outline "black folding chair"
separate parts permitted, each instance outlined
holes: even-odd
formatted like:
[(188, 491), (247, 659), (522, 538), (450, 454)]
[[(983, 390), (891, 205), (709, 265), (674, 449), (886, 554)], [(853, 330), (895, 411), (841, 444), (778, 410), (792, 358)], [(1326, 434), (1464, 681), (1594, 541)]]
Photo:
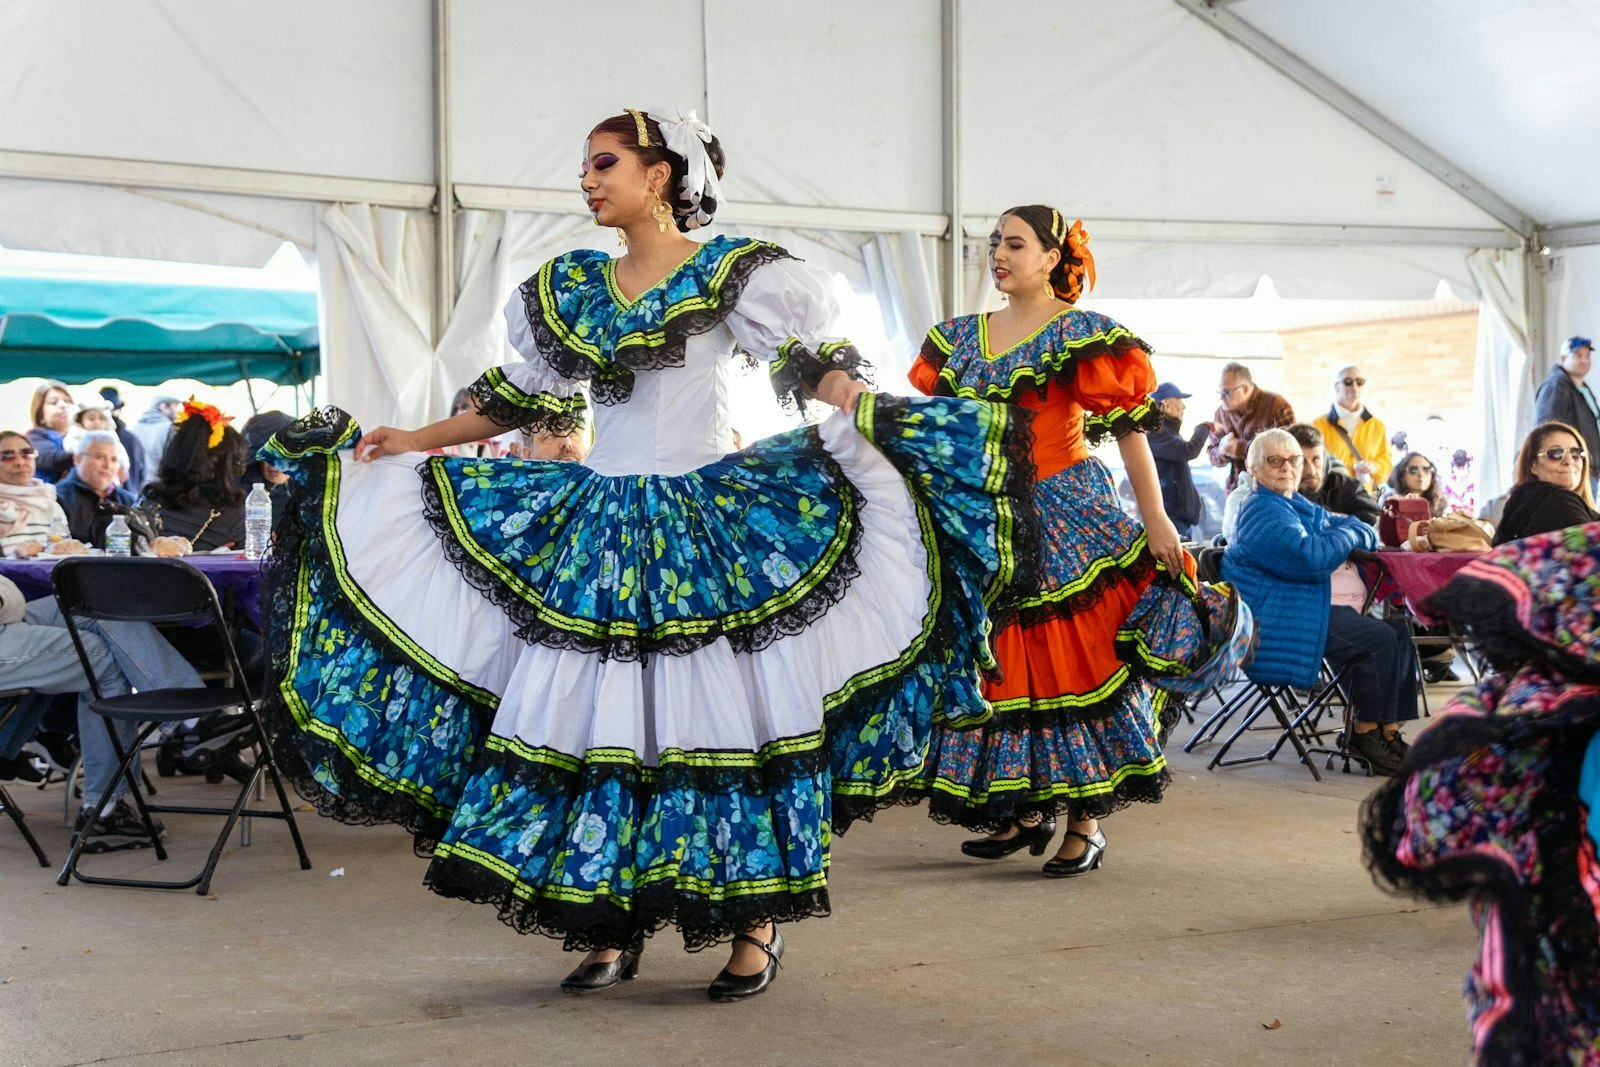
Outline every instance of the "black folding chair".
[[(17, 828), (37, 859), (41, 867), (49, 867), (49, 860), (26, 823), (26, 816), (0, 782), (0, 804)], [(4, 726), (20, 709), (24, 699), (31, 694), (30, 689), (0, 691), (0, 727)]]
[[(73, 876), (86, 883), (146, 888), (195, 889), (200, 896), (208, 893), (214, 871), (232, 828), (241, 816), (286, 821), (303, 870), (311, 867), (288, 796), (275, 766), (255, 699), (247, 689), (233, 686), (155, 690), (105, 698), (92, 671), (75, 619), (156, 623), (209, 624), (217, 628), (234, 679), (245, 679), (213, 586), (199, 570), (179, 559), (142, 557), (138, 558), (68, 558), (55, 566), (52, 577), (56, 598), (95, 696), (88, 707), (103, 719), (119, 762), (115, 777), (90, 811), (102, 811), (122, 779), (151, 839), (158, 861), (168, 857), (151, 818), (152, 813), (183, 813), (227, 816), (204, 866), (196, 876), (182, 881), (157, 881), (87, 876), (76, 869), (91, 826), (78, 835), (56, 882), (65, 887)], [(132, 770), (142, 747), (157, 727), (216, 712), (226, 712), (245, 717), (252, 732), (256, 763), (230, 807), (147, 805)], [(271, 781), (280, 802), (276, 810), (246, 809), (250, 794), (263, 774)], [(126, 751), (111, 726), (114, 721), (145, 724)]]

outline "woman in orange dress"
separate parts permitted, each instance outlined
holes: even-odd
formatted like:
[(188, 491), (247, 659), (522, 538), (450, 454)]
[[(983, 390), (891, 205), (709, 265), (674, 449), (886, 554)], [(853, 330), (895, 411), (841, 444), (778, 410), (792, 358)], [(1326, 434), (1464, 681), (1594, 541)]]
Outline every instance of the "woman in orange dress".
[[(952, 319), (931, 329), (909, 376), (921, 392), (1007, 403), (1033, 411), (1036, 507), (1043, 535), (1040, 588), (994, 641), (1003, 677), (985, 687), (994, 716), (981, 729), (938, 729), (918, 790), (929, 798), (931, 817), (992, 834), (962, 845), (965, 854), (994, 860), (1025, 847), (1039, 857), (1055, 836), (1057, 814), (1069, 819), (1063, 843), (1043, 871), (1054, 878), (1081, 875), (1100, 866), (1107, 843), (1098, 820), (1133, 801), (1158, 801), (1169, 776), (1159, 743), (1169, 696), (1147, 680), (1162, 668), (1147, 638), (1185, 604), (1180, 583), (1193, 595), (1192, 566), (1164, 509), (1154, 463), (1143, 433), (1159, 427), (1162, 412), (1149, 396), (1157, 384), (1146, 343), (1109, 318), (1073, 307), (1094, 275), (1087, 232), (1047, 206), (1017, 206), (1000, 217), (990, 240), (992, 277), (1009, 302), (1001, 311)], [(1143, 520), (1143, 529), (1122, 513), (1106, 468), (1088, 449), (1114, 436)], [(1181, 578), (1154, 584), (1159, 570)]]

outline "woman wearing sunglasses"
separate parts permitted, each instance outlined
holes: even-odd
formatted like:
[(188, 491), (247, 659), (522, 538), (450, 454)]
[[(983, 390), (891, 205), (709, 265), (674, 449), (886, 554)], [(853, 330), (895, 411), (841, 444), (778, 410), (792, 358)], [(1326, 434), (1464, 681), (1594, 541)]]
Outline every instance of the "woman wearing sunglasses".
[(1439, 517), (1450, 509), (1443, 484), (1434, 465), (1425, 454), (1418, 452), (1408, 452), (1390, 473), (1380, 503), (1390, 497), (1401, 496), (1420, 497), (1428, 501), (1432, 517)]
[(1507, 498), (1502, 518), (1494, 537), (1495, 546), (1531, 536), (1600, 520), (1590, 487), (1590, 460), (1576, 429), (1562, 422), (1545, 422), (1534, 428), (1525, 441), (1518, 457), (1516, 485)]
[(66, 517), (56, 499), (55, 486), (36, 477), (36, 450), (27, 436), (13, 431), (0, 432), (0, 554), (13, 555), (24, 542), (43, 542), (47, 539), (52, 522), (58, 519), (65, 525)]

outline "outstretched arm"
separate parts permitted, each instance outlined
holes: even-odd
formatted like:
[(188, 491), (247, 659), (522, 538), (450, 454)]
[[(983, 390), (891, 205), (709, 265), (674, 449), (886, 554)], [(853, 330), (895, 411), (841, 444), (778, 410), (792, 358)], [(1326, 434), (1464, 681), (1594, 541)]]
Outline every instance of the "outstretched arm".
[(391, 427), (380, 427), (362, 436), (357, 449), (357, 461), (367, 462), (382, 456), (411, 452), (420, 452), (487, 439), (503, 432), (505, 428), (493, 420), (475, 412), (464, 412), (414, 430), (404, 430)]

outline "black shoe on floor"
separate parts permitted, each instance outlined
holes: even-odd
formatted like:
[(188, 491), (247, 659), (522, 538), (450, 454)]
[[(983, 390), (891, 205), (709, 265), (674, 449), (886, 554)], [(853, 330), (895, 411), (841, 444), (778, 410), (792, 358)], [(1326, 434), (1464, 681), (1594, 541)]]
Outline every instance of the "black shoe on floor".
[[(109, 813), (94, 820), (88, 828), (83, 853), (90, 854), (152, 847), (153, 842), (137, 812), (126, 799), (120, 799)], [(89, 809), (80, 809), (73, 837), (85, 832), (86, 824), (90, 824)], [(158, 835), (164, 836), (164, 827), (160, 821), (151, 817)]]
[(1460, 681), (1450, 662), (1436, 663), (1430, 663), (1424, 662), (1423, 667), (1424, 679), (1431, 684), (1437, 684)]
[(634, 980), (638, 975), (643, 946), (642, 941), (636, 945), (622, 951), (616, 959), (605, 963), (581, 964), (565, 977), (559, 987), (565, 992), (577, 994), (596, 992), (611, 988), (624, 980)]
[(708, 996), (713, 1002), (728, 1003), (744, 1000), (761, 994), (773, 983), (781, 966), (784, 944), (781, 934), (774, 929), (773, 941), (763, 942), (748, 934), (737, 934), (733, 940), (750, 943), (761, 949), (767, 955), (767, 962), (763, 970), (752, 975), (737, 975), (724, 968), (708, 988)]
[(1401, 767), (1401, 757), (1383, 740), (1381, 729), (1364, 732), (1353, 732), (1348, 742), (1347, 750), (1350, 754), (1359, 758), (1377, 775), (1387, 777), (1397, 774)]
[(1384, 743), (1403, 762), (1409, 751), (1409, 742), (1397, 731), (1393, 736), (1385, 736)]
[(14, 781), (32, 784), (42, 782), (45, 775), (35, 768), (30, 760), (24, 757), (11, 758), (5, 757), (0, 757), (0, 780)]
[(78, 748), (73, 738), (69, 735), (53, 731), (42, 731), (23, 747), (23, 752), (31, 755), (43, 762), (50, 770), (64, 775), (69, 774), (78, 757)]

